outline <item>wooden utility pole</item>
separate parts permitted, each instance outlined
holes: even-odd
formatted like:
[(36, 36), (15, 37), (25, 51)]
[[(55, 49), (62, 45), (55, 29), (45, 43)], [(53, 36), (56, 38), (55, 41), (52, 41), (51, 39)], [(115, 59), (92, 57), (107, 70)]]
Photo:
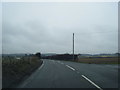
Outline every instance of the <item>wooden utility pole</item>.
[(74, 60), (74, 32), (73, 34), (73, 62)]

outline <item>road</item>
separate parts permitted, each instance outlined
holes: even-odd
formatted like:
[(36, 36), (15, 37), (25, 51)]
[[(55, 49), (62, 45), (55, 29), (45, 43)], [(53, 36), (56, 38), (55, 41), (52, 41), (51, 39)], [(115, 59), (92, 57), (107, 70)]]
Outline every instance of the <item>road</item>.
[(42, 66), (38, 68), (35, 72), (20, 84), (17, 88), (98, 88), (99, 90), (103, 90), (103, 88), (118, 88), (118, 66), (116, 65), (107, 65), (91, 64), (87, 64), (72, 62), (66, 61), (48, 60), (43, 60), (43, 62)]

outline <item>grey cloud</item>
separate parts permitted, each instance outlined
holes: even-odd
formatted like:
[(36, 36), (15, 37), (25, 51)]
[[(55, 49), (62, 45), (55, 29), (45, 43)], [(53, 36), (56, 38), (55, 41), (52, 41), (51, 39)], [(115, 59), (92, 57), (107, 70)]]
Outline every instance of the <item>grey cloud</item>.
[[(75, 6), (71, 4), (65, 3), (63, 7), (61, 3), (58, 7), (57, 5), (52, 6), (52, 4), (48, 3), (47, 4), (43, 3), (39, 4), (27, 4), (27, 3), (15, 5), (13, 2), (11, 5), (7, 4), (3, 5), (3, 11), (4, 9), (3, 16), (3, 34), (2, 32), (3, 38), (2, 40), (3, 44), (3, 53), (33, 53), (39, 51), (43, 53), (51, 52), (58, 53), (72, 53), (72, 34), (75, 33), (75, 53), (110, 53), (117, 52), (118, 47), (116, 46), (118, 45), (117, 32), (116, 18), (117, 18), (115, 13), (114, 15), (112, 11), (116, 11), (117, 12), (114, 7), (114, 2), (112, 8), (108, 10), (105, 6), (110, 6), (113, 4), (99, 4), (98, 7), (96, 3), (89, 4), (85, 4), (81, 6), (81, 4), (75, 4), (79, 6)], [(91, 7), (89, 6), (95, 5), (96, 8)], [(18, 6), (22, 4), (22, 7)]]

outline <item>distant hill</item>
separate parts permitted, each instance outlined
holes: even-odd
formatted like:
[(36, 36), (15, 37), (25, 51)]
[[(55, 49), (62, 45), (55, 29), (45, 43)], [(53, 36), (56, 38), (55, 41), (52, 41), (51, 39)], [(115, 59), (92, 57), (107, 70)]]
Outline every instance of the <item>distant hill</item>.
[[(111, 54), (75, 54), (78, 55), (80, 57), (115, 57), (119, 55), (120, 55), (120, 53), (115, 53)], [(17, 54), (0, 54), (0, 56), (18, 56), (18, 57), (27, 55), (31, 55), (31, 53), (21, 53)], [(41, 57), (53, 56), (57, 55), (61, 55), (63, 54), (51, 53), (41, 53)]]

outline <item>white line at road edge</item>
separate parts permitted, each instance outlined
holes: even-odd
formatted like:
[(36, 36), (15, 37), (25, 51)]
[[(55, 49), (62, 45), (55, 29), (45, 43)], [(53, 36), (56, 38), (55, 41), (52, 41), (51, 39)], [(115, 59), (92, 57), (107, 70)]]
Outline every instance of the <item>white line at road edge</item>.
[[(34, 77), (33, 75), (32, 77), (27, 79), (26, 82), (22, 84), (22, 88), (28, 84)], [(44, 60), (42, 64), (38, 69), (39, 71), (43, 66), (44, 64)]]
[(101, 90), (104, 90), (102, 88), (97, 85), (85, 76), (84, 75), (80, 75), (84, 78), (96, 87)]
[(66, 65), (66, 66), (74, 71), (75, 71), (75, 69), (68, 65)]
[(44, 65), (44, 60), (43, 62), (39, 69), (37, 70), (40, 70)]

